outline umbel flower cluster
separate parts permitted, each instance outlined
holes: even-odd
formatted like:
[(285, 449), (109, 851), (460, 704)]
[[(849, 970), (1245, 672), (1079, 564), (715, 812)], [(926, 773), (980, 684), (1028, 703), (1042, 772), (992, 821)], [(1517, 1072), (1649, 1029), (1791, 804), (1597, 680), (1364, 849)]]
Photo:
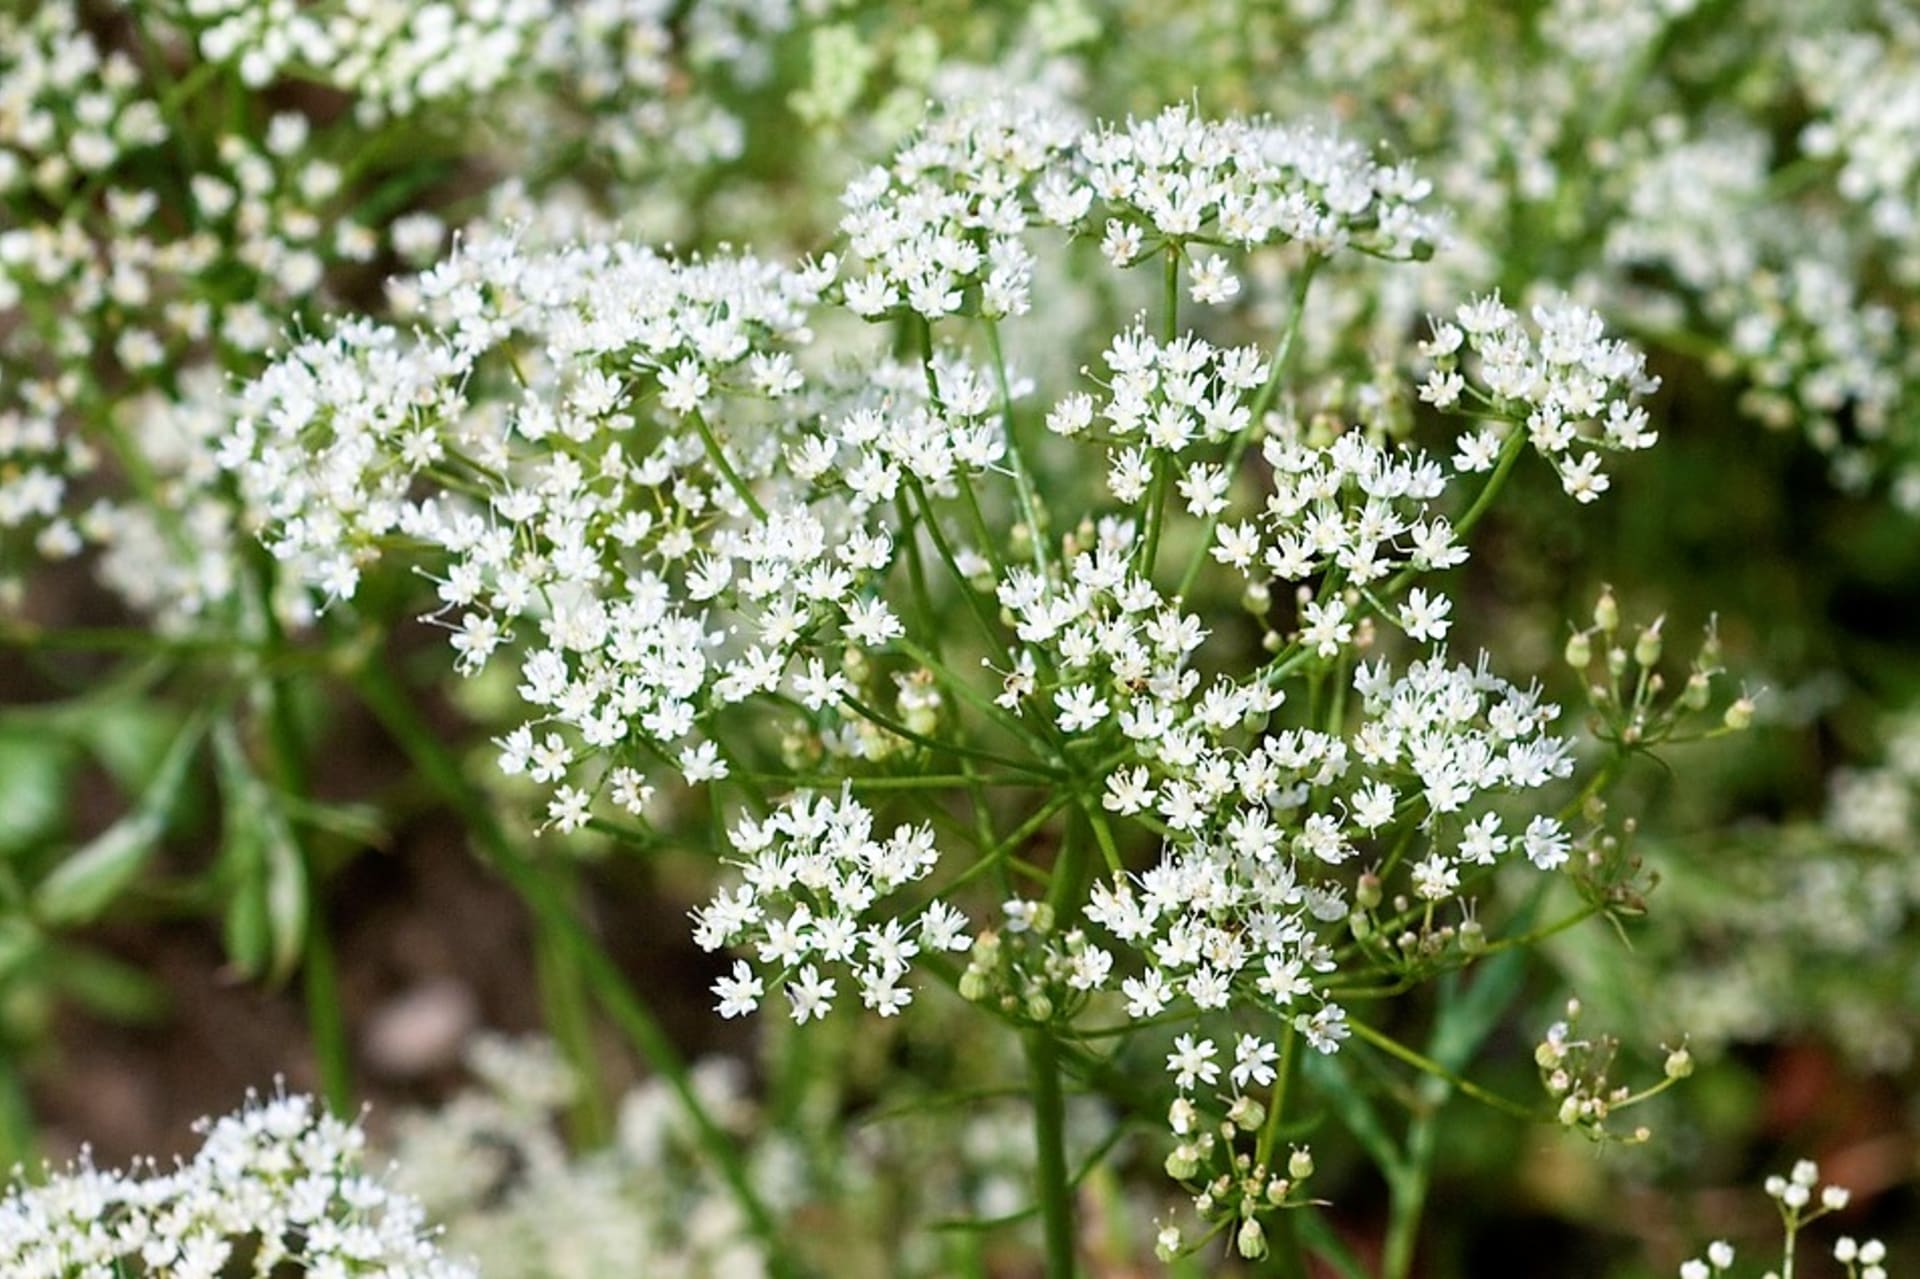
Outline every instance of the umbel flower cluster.
[(365, 1138), (359, 1128), (325, 1114), (310, 1097), (279, 1095), (202, 1126), (203, 1144), (191, 1159), (169, 1172), (148, 1168), (125, 1173), (99, 1170), (84, 1162), (35, 1186), (15, 1187), (0, 1204), (0, 1265), (19, 1279), (83, 1279), (106, 1274), (174, 1279), (216, 1279), (243, 1264), (259, 1275), (290, 1268), (316, 1279), (375, 1274), (394, 1279), (474, 1279), (477, 1271), (443, 1256), (418, 1204), (362, 1170)]
[[(1207, 122), (1185, 107), (1145, 120), (1083, 126), (1032, 94), (947, 110), (847, 193), (843, 248), (789, 266), (748, 255), (672, 258), (615, 238), (546, 248), (511, 233), (470, 237), (441, 265), (399, 286), (408, 327), (351, 319), (293, 346), (245, 388), (219, 454), (274, 559), (335, 613), (395, 559), (430, 578), (459, 672), (507, 664), (526, 716), (499, 739), (501, 769), (544, 789), (546, 824), (665, 836), (663, 794), (688, 783), (737, 800), (728, 879), (694, 918), (699, 945), (735, 955), (714, 989), (723, 1016), (747, 1014), (776, 988), (797, 1023), (822, 1018), (851, 987), (881, 1017), (899, 1013), (948, 952), (970, 952), (960, 992), (1045, 1035), (1114, 1000), (1136, 1022), (1192, 1021), (1170, 1056), (1179, 1172), (1205, 1217), (1248, 1220), (1298, 1201), (1290, 1179), (1208, 1137), (1204, 1111), (1240, 1116), (1296, 1038), (1328, 1055), (1353, 1033), (1338, 999), (1356, 943), (1367, 969), (1409, 982), (1472, 958), (1474, 886), (1511, 861), (1551, 874), (1571, 857), (1566, 819), (1513, 800), (1568, 779), (1574, 762), (1551, 702), (1446, 649), (1455, 609), (1440, 574), (1468, 559), (1466, 536), (1530, 445), (1582, 502), (1606, 490), (1605, 456), (1651, 446), (1644, 361), (1585, 308), (1550, 301), (1527, 321), (1493, 297), (1470, 301), (1433, 330), (1422, 397), (1441, 411), (1471, 405), (1470, 426), (1438, 454), (1357, 423), (1300, 422), (1282, 388), (1320, 264), (1343, 254), (1422, 259), (1443, 235), (1418, 177), (1347, 140), (1261, 121)], [(1086, 237), (1117, 272), (1154, 258), (1163, 298), (1043, 409), (1026, 402), (1060, 370), (1009, 367), (1000, 332), (1030, 309), (1036, 264)], [(1224, 347), (1207, 338), (1241, 288), (1238, 255), (1278, 251), (1295, 277), (1295, 301), (1279, 336)], [(885, 793), (972, 795), (973, 823), (897, 821)], [(957, 907), (982, 875), (999, 884), (998, 927), (976, 930)], [(1052, 790), (1001, 835), (988, 788)], [(1206, 1019), (1255, 1016), (1225, 1070)], [(1028, 841), (1057, 840), (1050, 870), (1032, 864)], [(752, 720), (780, 725), (777, 763)]]
[[(1649, 491), (1660, 370), (1728, 412), (1808, 434), (1851, 487), (1882, 479), (1920, 508), (1916, 108), (1920, 29), (1898, 5), (1547, 0), (1458, 34), (1445, 4), (1161, 6), (1082, 0), (881, 20), (866, 6), (667, 0), (53, 0), (0, 13), (0, 607), (0, 639), (35, 646), (85, 567), (146, 629), (78, 628), (46, 645), (150, 656), (78, 699), (0, 723), (0, 749), (55, 724), (142, 798), (77, 855), (1, 846), (0, 987), (188, 859), (155, 856), (212, 771), (222, 804), (209, 874), (159, 902), (219, 902), (235, 965), (279, 980), (303, 968), (329, 1095), (350, 1096), (322, 897), (365, 816), (306, 793), (336, 683), (374, 717), (533, 913), (543, 997), (582, 1089), (532, 1063), (492, 1101), (449, 1111), (447, 1211), (524, 1189), (527, 1215), (619, 1213), (631, 1169), (610, 1158), (574, 1176), (548, 1128), (556, 1110), (583, 1139), (699, 1149), (699, 1194), (658, 1199), (608, 1255), (685, 1252), (688, 1269), (782, 1268), (783, 1182), (745, 1156), (740, 1083), (686, 1070), (598, 942), (570, 856), (634, 852), (689, 919), (718, 1016), (760, 1023), (777, 1121), (891, 1104), (900, 1082), (823, 1102), (805, 1078), (843, 1034), (897, 1046), (945, 1014), (1025, 1057), (1027, 1088), (999, 1090), (999, 1059), (956, 1086), (1009, 1095), (1033, 1137), (994, 1194), (941, 1196), (1014, 1229), (1037, 1206), (1050, 1276), (1071, 1275), (1096, 1162), (1142, 1120), (1160, 1124), (1157, 1243), (1167, 1260), (1217, 1242), (1254, 1261), (1312, 1231), (1339, 1265), (1314, 1152), (1353, 1137), (1391, 1184), (1383, 1279), (1410, 1276), (1438, 1109), (1455, 1092), (1601, 1140), (1647, 1140), (1620, 1113), (1685, 1079), (1697, 1052), (1790, 1023), (1779, 967), (1853, 969), (1912, 917), (1920, 888), (1889, 859), (1863, 874), (1814, 858), (1774, 874), (1796, 909), (1743, 912), (1710, 871), (1711, 923), (1794, 945), (1734, 946), (1661, 982), (1693, 1032), (1648, 1088), (1625, 1085), (1641, 1043), (1580, 1036), (1573, 1005), (1535, 1052), (1547, 1100), (1509, 1103), (1472, 1083), (1469, 1060), (1519, 995), (1519, 955), (1596, 915), (1615, 925), (1644, 910), (1653, 875), (1608, 794), (1640, 754), (1747, 726), (1754, 700), (1726, 695), (1717, 631), (1670, 687), (1661, 620), (1623, 631), (1611, 590), (1570, 636), (1519, 625), (1482, 521), (1517, 489), (1524, 510), (1492, 522), (1495, 547)], [(40, 1234), (76, 1233), (129, 1274), (269, 1268), (440, 1273), (415, 1211), (349, 1172), (358, 1134), (281, 1100), (214, 1127), (209, 1151), (259, 1128), (262, 1167), (311, 1158), (336, 1172), (229, 1178), (176, 1212), (169, 1178), (74, 1176), (10, 1200)], [(1899, 852), (1920, 770), (1900, 747), (1882, 770), (1836, 774), (1833, 834)], [(587, 989), (660, 1074), (639, 1119), (615, 1125), (595, 1084)], [(1902, 1061), (1912, 1036), (1856, 993), (1817, 1001), (1863, 1060)], [(159, 769), (119, 745), (122, 710), (192, 701)], [(1531, 668), (1561, 643), (1590, 713), (1580, 734)], [(1798, 1171), (1776, 1188), (1791, 1243), (1817, 1188)], [(1377, 1093), (1414, 1103), (1403, 1150), (1370, 1111)], [(497, 1135), (533, 1170), (475, 1186)], [(242, 1239), (210, 1199), (255, 1206), (266, 1225)], [(1885, 1270), (1877, 1242), (1833, 1254), (1857, 1277)], [(423, 716), (408, 679), (453, 674)], [(1068, 1091), (1094, 1120), (1068, 1140)], [(849, 1169), (885, 1144), (849, 1136)], [(1717, 1244), (1687, 1278), (1732, 1264)], [(1395, 1037), (1431, 1019), (1426, 1050)]]

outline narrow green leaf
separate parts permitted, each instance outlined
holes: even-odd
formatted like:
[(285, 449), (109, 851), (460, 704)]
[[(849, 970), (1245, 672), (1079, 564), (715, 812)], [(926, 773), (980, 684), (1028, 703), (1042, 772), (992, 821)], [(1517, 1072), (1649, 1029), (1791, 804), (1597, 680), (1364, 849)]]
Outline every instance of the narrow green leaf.
[(1331, 1055), (1309, 1052), (1302, 1055), (1303, 1073), (1325, 1097), (1341, 1123), (1361, 1144), (1375, 1164), (1391, 1179), (1402, 1166), (1402, 1156), (1371, 1101), (1347, 1073), (1337, 1054)]
[(67, 783), (74, 757), (66, 743), (47, 734), (10, 730), (0, 733), (0, 858), (47, 842), (56, 836), (65, 820)]
[(168, 1001), (166, 988), (139, 968), (99, 951), (63, 945), (50, 951), (45, 971), (52, 984), (91, 1011), (116, 1022), (152, 1022), (164, 1014)]
[(144, 793), (128, 814), (56, 867), (34, 890), (34, 905), (38, 917), (57, 926), (92, 921), (133, 881), (156, 850), (205, 728), (204, 717), (196, 716), (177, 736)]

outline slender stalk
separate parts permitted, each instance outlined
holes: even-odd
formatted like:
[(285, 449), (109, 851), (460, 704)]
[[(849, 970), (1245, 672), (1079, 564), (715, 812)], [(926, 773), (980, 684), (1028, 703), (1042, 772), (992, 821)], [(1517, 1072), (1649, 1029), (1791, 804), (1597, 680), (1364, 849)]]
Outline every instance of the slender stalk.
[(0, 1170), (26, 1166), (33, 1160), (36, 1150), (33, 1116), (21, 1067), (21, 1060), (13, 1044), (0, 1044)]
[(566, 1057), (578, 1084), (578, 1094), (567, 1117), (573, 1140), (590, 1149), (604, 1144), (612, 1132), (605, 1086), (594, 1046), (592, 1011), (582, 969), (575, 956), (548, 933), (535, 938), (536, 977), (547, 1028)]
[(1411, 1274), (1431, 1178), (1432, 1163), (1436, 1147), (1438, 1103), (1416, 1114), (1410, 1121), (1404, 1159), (1388, 1179), (1389, 1197), (1389, 1216), (1381, 1261), (1381, 1279), (1406, 1279)]
[(1542, 1116), (1528, 1108), (1490, 1091), (1362, 1022), (1349, 1018), (1348, 1025), (1356, 1036), (1381, 1051), (1413, 1067), (1458, 1089), (1464, 1094), (1508, 1115), (1527, 1120), (1540, 1120)]
[(1047, 539), (1039, 520), (1034, 486), (1018, 443), (1009, 381), (996, 322), (992, 317), (985, 317), (984, 322), (1001, 398), (1008, 459), (1013, 478), (1022, 520), (1026, 523), (1036, 566), (1043, 577), (1051, 576), (1046, 544)]
[(693, 424), (702, 441), (709, 458), (726, 481), (756, 518), (763, 522), (767, 519), (767, 513), (744, 480), (733, 467), (725, 455), (723, 448), (701, 413), (696, 410), (687, 414), (687, 420)]
[(310, 908), (302, 965), (304, 1002), (323, 1095), (328, 1107), (337, 1115), (347, 1116), (353, 1114), (354, 1094), (346, 1028), (339, 997), (335, 956), (320, 910)]
[(943, 533), (934, 514), (929, 497), (917, 480), (909, 478), (906, 482), (919, 507), (922, 524), (942, 562), (946, 565), (958, 588), (981, 627), (984, 636), (993, 647), (997, 658), (1005, 665), (1012, 666), (1012, 657), (1000, 633), (997, 619), (988, 609), (979, 592), (959, 566), (956, 554)]
[(1527, 431), (1524, 424), (1516, 423), (1513, 432), (1504, 443), (1494, 471), (1474, 501), (1454, 527), (1456, 538), (1464, 538), (1483, 516), (1501, 489), (1524, 449), (1527, 439)]
[[(1282, 1023), (1279, 1046), (1280, 1055), (1269, 1099), (1268, 1115), (1256, 1146), (1256, 1165), (1272, 1169), (1298, 1052), (1298, 1034), (1289, 1019)], [(1283, 1210), (1272, 1218), (1272, 1228), (1268, 1233), (1269, 1255), (1276, 1273), (1289, 1279), (1303, 1279), (1306, 1273), (1305, 1260), (1294, 1221), (1294, 1210)]]
[(1074, 1204), (1064, 1145), (1064, 1104), (1057, 1048), (1049, 1030), (1043, 1027), (1023, 1031), (1023, 1042), (1029, 1068), (1036, 1148), (1036, 1187), (1044, 1230), (1047, 1279), (1071, 1279), (1076, 1273)]
[[(302, 967), (305, 1010), (324, 1099), (336, 1114), (347, 1115), (353, 1112), (354, 1094), (348, 1034), (339, 996), (337, 967), (323, 909), (319, 906), (321, 877), (307, 840), (289, 824), (289, 838), (294, 841), (314, 894), (308, 903)], [(305, 750), (285, 681), (263, 677), (256, 683), (256, 695), (265, 705), (269, 744), (276, 781), (283, 794), (306, 797), (309, 779)], [(264, 640), (270, 654), (284, 650), (286, 641), (272, 607), (271, 568), (262, 568), (256, 584)]]

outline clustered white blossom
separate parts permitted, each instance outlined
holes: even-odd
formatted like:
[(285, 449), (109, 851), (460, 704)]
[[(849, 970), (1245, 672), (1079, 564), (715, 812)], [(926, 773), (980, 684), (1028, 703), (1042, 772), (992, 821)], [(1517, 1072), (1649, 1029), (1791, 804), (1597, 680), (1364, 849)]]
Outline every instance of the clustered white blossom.
[(295, 1096), (263, 1100), (202, 1127), (203, 1144), (190, 1160), (165, 1173), (151, 1167), (127, 1173), (97, 1170), (85, 1161), (36, 1185), (16, 1185), (0, 1203), (0, 1270), (19, 1279), (85, 1279), (108, 1274), (175, 1279), (216, 1279), (243, 1262), (260, 1275), (290, 1267), (318, 1279), (377, 1274), (390, 1279), (474, 1279), (475, 1270), (444, 1255), (418, 1204), (363, 1171), (365, 1137), (358, 1127), (323, 1113), (310, 1098)]
[(939, 861), (931, 827), (901, 827), (878, 838), (872, 813), (846, 793), (839, 801), (797, 795), (763, 820), (743, 818), (730, 833), (740, 880), (736, 887), (722, 886), (708, 905), (695, 913), (695, 941), (705, 950), (752, 947), (761, 968), (741, 959), (713, 986), (721, 1016), (732, 1018), (756, 1010), (769, 980), (783, 988), (796, 1023), (826, 1016), (839, 989), (835, 978), (822, 972), (821, 965), (840, 965), (857, 980), (863, 1004), (883, 1017), (897, 1014), (912, 1000), (912, 988), (902, 984), (916, 955), (966, 949), (972, 944), (964, 915), (935, 899), (909, 918), (874, 910), (881, 900), (926, 877)]
[[(1393, 259), (1427, 255), (1444, 235), (1439, 220), (1418, 207), (1431, 188), (1408, 167), (1372, 161), (1361, 145), (1303, 126), (1283, 126), (1267, 120), (1206, 121), (1186, 106), (1171, 107), (1149, 119), (1084, 127), (1041, 92), (964, 103), (934, 116), (888, 166), (877, 166), (848, 188), (844, 226), (852, 252), (867, 268), (844, 285), (847, 306), (868, 319), (908, 313), (930, 321), (961, 313), (998, 317), (1027, 312), (1035, 257), (1024, 233), (1039, 226), (1101, 236), (1101, 250), (1114, 265), (1125, 266), (1162, 251), (1195, 254), (1194, 245), (1243, 250), (1274, 243), (1298, 243), (1318, 257), (1347, 248)], [(1221, 304), (1239, 293), (1240, 281), (1220, 253), (1195, 258), (1189, 292), (1198, 301)]]
[[(1607, 490), (1610, 480), (1600, 469), (1602, 450), (1632, 451), (1650, 448), (1656, 441), (1646, 410), (1633, 400), (1658, 388), (1658, 380), (1645, 371), (1645, 357), (1625, 340), (1607, 337), (1599, 314), (1567, 300), (1532, 308), (1533, 332), (1523, 325), (1519, 315), (1493, 295), (1461, 306), (1452, 321), (1436, 323), (1432, 340), (1422, 349), (1436, 365), (1421, 390), (1421, 398), (1445, 410), (1461, 403), (1463, 395), (1500, 415), (1512, 415), (1524, 425), (1527, 440), (1556, 467), (1567, 493), (1586, 503)], [(1464, 438), (1455, 465), (1468, 472), (1493, 468), (1504, 438), (1491, 427)], [(1475, 357), (1462, 368), (1463, 355)]]
[(502, 767), (554, 789), (548, 817), (563, 830), (583, 825), (600, 791), (632, 816), (646, 813), (660, 761), (695, 782), (726, 776), (730, 765), (698, 727), (708, 714), (761, 694), (786, 693), (817, 708), (838, 700), (841, 685), (818, 663), (794, 669), (791, 661), (823, 624), (863, 647), (883, 644), (900, 631), (886, 600), (860, 588), (891, 559), (890, 535), (864, 527), (846, 497), (807, 480), (833, 465), (836, 445), (785, 407), (802, 383), (791, 349), (806, 342), (810, 310), (832, 266), (789, 270), (748, 257), (675, 262), (623, 243), (527, 254), (506, 238), (460, 252), (416, 283), (423, 327), (413, 336), (359, 320), (297, 347), (249, 388), (224, 454), (251, 504), (266, 515), (269, 549), (331, 601), (350, 600), (364, 570), (395, 544), (427, 548), (459, 669), (476, 674), (516, 634), (520, 692), (535, 717), (502, 739)]

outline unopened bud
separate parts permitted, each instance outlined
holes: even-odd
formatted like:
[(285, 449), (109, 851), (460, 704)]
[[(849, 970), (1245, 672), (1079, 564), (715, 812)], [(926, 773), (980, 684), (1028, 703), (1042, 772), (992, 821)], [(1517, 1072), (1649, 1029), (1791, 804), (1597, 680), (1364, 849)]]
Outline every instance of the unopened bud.
[(1727, 708), (1722, 721), (1729, 730), (1740, 731), (1747, 729), (1751, 725), (1754, 713), (1754, 705), (1750, 698), (1742, 696)]
[(1355, 901), (1362, 909), (1369, 910), (1377, 908), (1382, 900), (1382, 882), (1378, 875), (1371, 871), (1366, 871), (1358, 879), (1355, 890)]
[(1704, 671), (1695, 670), (1690, 676), (1681, 696), (1681, 702), (1688, 710), (1699, 711), (1706, 707), (1710, 699), (1710, 679)]
[(1487, 946), (1484, 929), (1477, 919), (1468, 918), (1459, 926), (1458, 935), (1461, 948), (1467, 955), (1476, 955), (1482, 953)]
[(1664, 1071), (1667, 1078), (1676, 1080), (1686, 1078), (1694, 1072), (1694, 1062), (1686, 1047), (1682, 1046), (1669, 1053), (1664, 1064)]
[(1267, 1245), (1262, 1227), (1257, 1219), (1250, 1217), (1243, 1221), (1236, 1236), (1236, 1246), (1241, 1256), (1246, 1259), (1256, 1260), (1265, 1256), (1267, 1252)]
[(1605, 588), (1596, 603), (1593, 614), (1593, 620), (1596, 627), (1605, 632), (1611, 633), (1617, 629), (1619, 624), (1619, 615), (1617, 603), (1610, 588)]
[(1654, 666), (1659, 662), (1663, 649), (1663, 642), (1661, 632), (1661, 622), (1657, 621), (1654, 624), (1642, 630), (1636, 642), (1633, 652), (1635, 663), (1644, 668)]
[(1586, 632), (1575, 632), (1567, 641), (1564, 651), (1564, 659), (1569, 666), (1577, 670), (1585, 670), (1591, 662), (1592, 650), (1590, 641)]
[(1293, 1150), (1288, 1160), (1288, 1171), (1291, 1178), (1297, 1181), (1310, 1177), (1314, 1171), (1315, 1165), (1309, 1149), (1302, 1147)]

